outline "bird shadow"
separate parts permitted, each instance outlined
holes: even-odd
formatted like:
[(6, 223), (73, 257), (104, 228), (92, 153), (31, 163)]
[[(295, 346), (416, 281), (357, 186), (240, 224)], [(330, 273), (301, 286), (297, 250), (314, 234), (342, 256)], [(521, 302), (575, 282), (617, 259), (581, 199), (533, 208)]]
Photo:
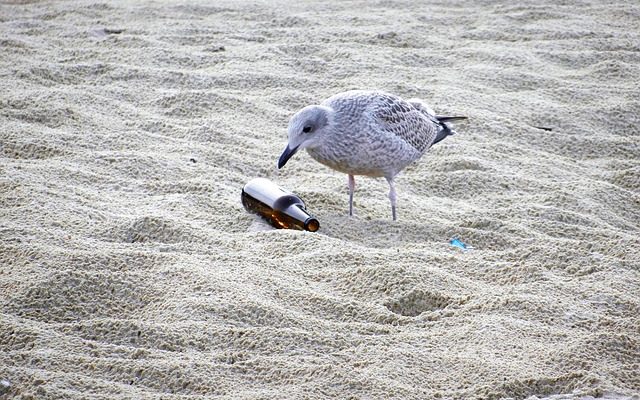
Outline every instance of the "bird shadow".
[(408, 244), (435, 241), (446, 241), (455, 233), (452, 226), (445, 226), (441, 224), (431, 224), (426, 222), (401, 219), (394, 221), (389, 218), (383, 219), (363, 218), (356, 215), (352, 216), (335, 214), (319, 215), (321, 222), (321, 233), (329, 237), (353, 243), (364, 247), (377, 248), (402, 247)]

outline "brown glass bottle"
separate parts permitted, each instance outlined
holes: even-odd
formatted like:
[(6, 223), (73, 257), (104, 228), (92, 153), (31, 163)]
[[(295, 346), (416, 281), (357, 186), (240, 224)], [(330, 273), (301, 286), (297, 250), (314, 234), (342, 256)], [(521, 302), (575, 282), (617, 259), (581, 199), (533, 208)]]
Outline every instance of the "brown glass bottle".
[(255, 178), (247, 183), (243, 188), (241, 197), (243, 205), (247, 211), (258, 214), (276, 228), (307, 230), (313, 232), (317, 231), (320, 225), (318, 220), (307, 213), (304, 202), (296, 195), (283, 189), (268, 179), (262, 178)]

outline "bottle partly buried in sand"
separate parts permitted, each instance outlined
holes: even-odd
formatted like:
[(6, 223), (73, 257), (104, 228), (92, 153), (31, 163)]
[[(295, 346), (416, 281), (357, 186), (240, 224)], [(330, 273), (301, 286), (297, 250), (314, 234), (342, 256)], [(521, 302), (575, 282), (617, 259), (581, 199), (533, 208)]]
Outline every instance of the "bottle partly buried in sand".
[(296, 195), (280, 187), (271, 181), (265, 178), (255, 178), (248, 182), (243, 188), (241, 197), (243, 206), (248, 211), (259, 215), (276, 228), (306, 230), (312, 232), (317, 231), (320, 226), (319, 221), (307, 212), (304, 202)]

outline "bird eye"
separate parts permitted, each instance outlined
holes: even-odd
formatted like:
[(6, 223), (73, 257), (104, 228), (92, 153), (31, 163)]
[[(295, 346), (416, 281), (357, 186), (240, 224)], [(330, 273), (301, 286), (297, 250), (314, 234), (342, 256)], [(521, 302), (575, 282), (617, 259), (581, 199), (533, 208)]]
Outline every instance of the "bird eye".
[(310, 126), (306, 126), (303, 128), (303, 132), (305, 133), (309, 133), (312, 129), (312, 127)]

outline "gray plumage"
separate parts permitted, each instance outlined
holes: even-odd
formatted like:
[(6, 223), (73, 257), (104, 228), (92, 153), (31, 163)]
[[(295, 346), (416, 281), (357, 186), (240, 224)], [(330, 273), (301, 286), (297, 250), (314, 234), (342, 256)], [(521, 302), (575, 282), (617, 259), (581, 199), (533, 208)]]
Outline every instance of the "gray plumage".
[(303, 148), (317, 161), (334, 169), (348, 174), (348, 183), (350, 195), (350, 216), (353, 211), (353, 192), (355, 188), (354, 175), (363, 175), (375, 177), (385, 177), (390, 185), (389, 197), (391, 201), (393, 219), (396, 220), (396, 195), (393, 183), (394, 177), (409, 164), (418, 159), (433, 145), (446, 137), (455, 133), (446, 122), (466, 117), (448, 117), (436, 116), (432, 109), (419, 99), (405, 100), (397, 96), (378, 91), (347, 91), (328, 98), (319, 105), (307, 106), (294, 115), (289, 122), (287, 147), (279, 158), (278, 167), (281, 168), (294, 153)]

